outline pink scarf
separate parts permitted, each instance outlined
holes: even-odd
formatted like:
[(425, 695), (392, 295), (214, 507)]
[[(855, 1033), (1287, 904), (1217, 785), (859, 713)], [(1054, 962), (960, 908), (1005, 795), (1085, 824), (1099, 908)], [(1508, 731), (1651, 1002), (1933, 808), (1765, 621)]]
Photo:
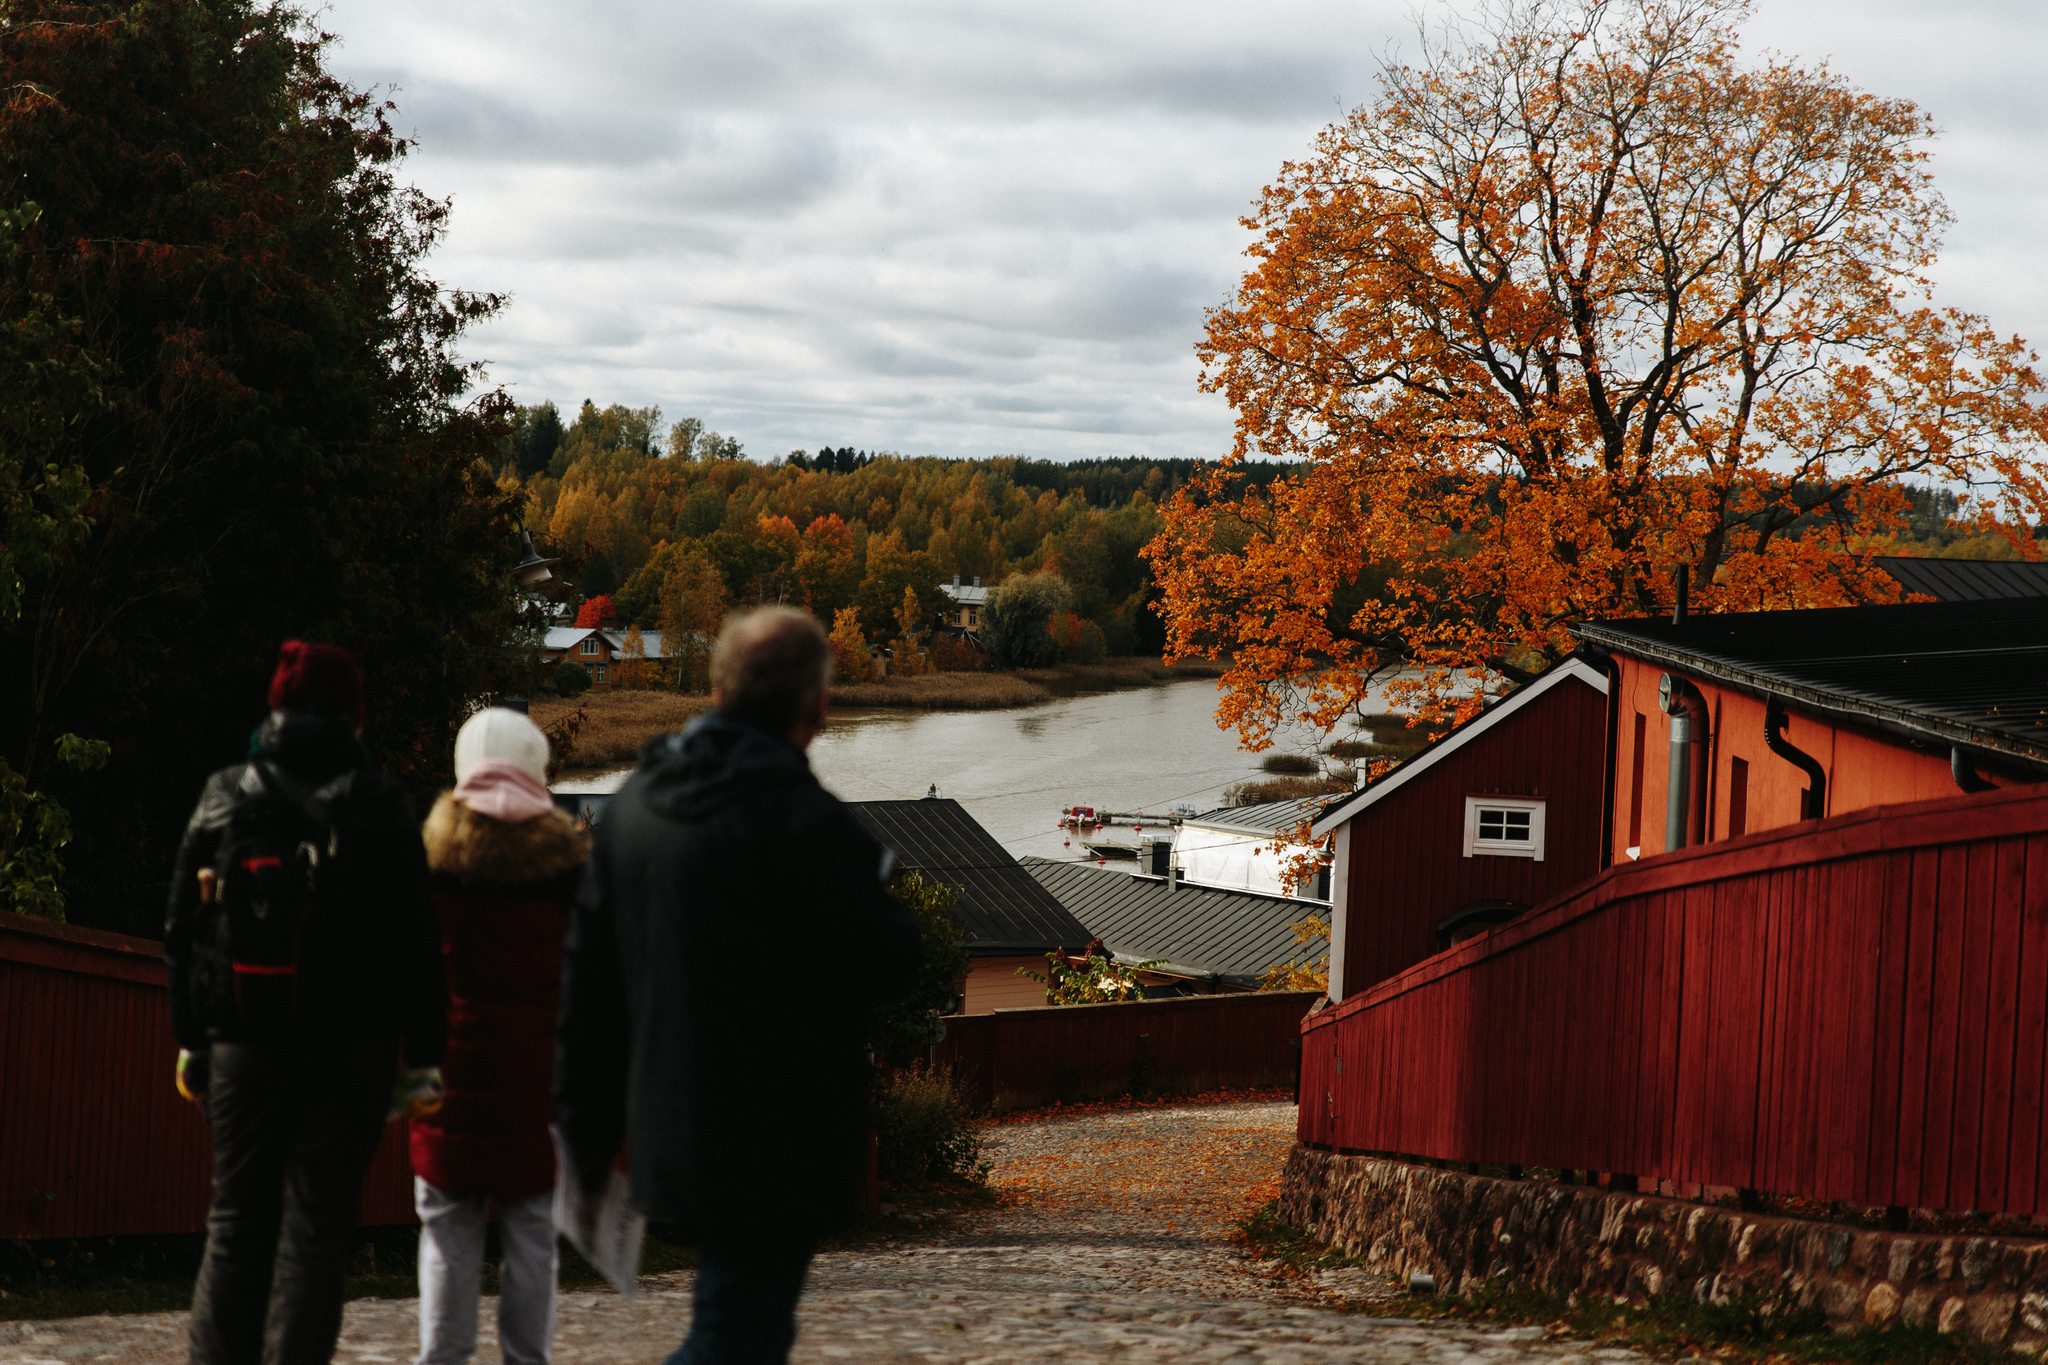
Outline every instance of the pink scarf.
[(507, 762), (488, 760), (476, 763), (455, 789), (455, 797), (471, 809), (501, 821), (512, 823), (535, 819), (554, 809), (554, 803), (546, 787), (520, 767)]

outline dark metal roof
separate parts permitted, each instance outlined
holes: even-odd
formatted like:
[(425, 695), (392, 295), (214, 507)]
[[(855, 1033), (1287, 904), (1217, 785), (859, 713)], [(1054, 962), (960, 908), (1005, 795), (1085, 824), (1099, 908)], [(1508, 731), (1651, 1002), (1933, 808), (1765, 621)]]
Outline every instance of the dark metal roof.
[(1294, 829), (1305, 819), (1312, 820), (1330, 803), (1348, 797), (1348, 791), (1239, 807), (1216, 808), (1183, 818), (1181, 823), (1249, 833), (1268, 833)]
[(1930, 595), (1942, 602), (2038, 597), (2048, 596), (2048, 562), (1923, 558), (1883, 556), (1872, 560), (1909, 593)]
[(1658, 619), (1583, 623), (1574, 632), (1588, 644), (1730, 684), (1764, 697), (1774, 695), (1810, 710), (1882, 728), (1943, 747), (1958, 744), (2048, 767), (2048, 599), (2036, 597), (1695, 616), (1680, 624)]
[(1045, 953), (1060, 947), (1077, 953), (1093, 935), (1053, 894), (1045, 889), (954, 799), (847, 802), (848, 809), (875, 838), (897, 853), (901, 866), (923, 872), (961, 891), (952, 914), (966, 932), (966, 949), (974, 956)]
[(1230, 984), (1252, 985), (1273, 965), (1319, 956), (1328, 949), (1322, 939), (1299, 946), (1286, 926), (1328, 909), (1315, 902), (1180, 885), (1170, 891), (1162, 880), (1103, 870), (1083, 864), (1027, 856), (1021, 864), (1123, 961), (1162, 960), (1162, 971), (1194, 977), (1217, 977)]

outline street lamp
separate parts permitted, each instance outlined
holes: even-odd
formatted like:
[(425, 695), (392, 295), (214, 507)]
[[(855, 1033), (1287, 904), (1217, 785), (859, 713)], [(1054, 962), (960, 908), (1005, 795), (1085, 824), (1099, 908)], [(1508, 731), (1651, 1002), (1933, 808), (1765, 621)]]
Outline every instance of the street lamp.
[(540, 557), (533, 544), (530, 532), (522, 531), (521, 538), (523, 557), (514, 572), (520, 586), (531, 588), (554, 577), (549, 566), (560, 560)]

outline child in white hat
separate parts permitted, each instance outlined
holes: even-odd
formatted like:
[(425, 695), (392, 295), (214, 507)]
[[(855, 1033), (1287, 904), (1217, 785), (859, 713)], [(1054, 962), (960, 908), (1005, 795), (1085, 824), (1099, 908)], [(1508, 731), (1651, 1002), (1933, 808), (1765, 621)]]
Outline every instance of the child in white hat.
[(440, 796), (423, 830), (442, 928), (450, 1007), (449, 1046), (441, 1068), (447, 1094), (439, 1112), (412, 1123), (411, 1148), (420, 1220), (420, 1365), (463, 1365), (475, 1351), (486, 1221), (495, 1202), (504, 1254), (498, 1316), (500, 1345), (506, 1365), (541, 1365), (550, 1360), (558, 1275), (551, 1205), (556, 1172), (551, 1137), (554, 1036), (566, 927), (588, 846), (583, 836), (554, 803), (546, 785), (548, 740), (527, 717), (505, 708), (482, 709), (461, 728), (455, 745), (456, 787)]

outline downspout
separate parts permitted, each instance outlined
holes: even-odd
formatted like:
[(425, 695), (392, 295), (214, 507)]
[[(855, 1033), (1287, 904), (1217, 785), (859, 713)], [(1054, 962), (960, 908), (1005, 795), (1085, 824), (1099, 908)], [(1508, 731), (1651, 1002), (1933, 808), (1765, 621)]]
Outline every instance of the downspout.
[(1703, 745), (1707, 735), (1707, 721), (1704, 700), (1696, 688), (1684, 679), (1667, 673), (1660, 680), (1659, 695), (1660, 707), (1670, 718), (1665, 850), (1669, 852), (1688, 846), (1694, 829), (1691, 814), (1693, 778), (1692, 751), (1695, 745)]
[(1621, 669), (1618, 662), (1610, 655), (1605, 662), (1608, 679), (1602, 818), (1599, 868), (1604, 871), (1614, 863), (1615, 806), (1619, 798), (1619, 724), (1621, 693)]
[(1960, 790), (1967, 793), (1976, 793), (1997, 790), (1996, 785), (1977, 774), (1960, 746), (1951, 746), (1951, 770), (1953, 779)]
[(1765, 738), (1767, 746), (1773, 753), (1802, 769), (1809, 777), (1809, 786), (1802, 802), (1801, 819), (1823, 818), (1826, 813), (1827, 778), (1819, 762), (1786, 740), (1782, 733), (1789, 720), (1781, 699), (1774, 696), (1767, 701), (1765, 724)]

